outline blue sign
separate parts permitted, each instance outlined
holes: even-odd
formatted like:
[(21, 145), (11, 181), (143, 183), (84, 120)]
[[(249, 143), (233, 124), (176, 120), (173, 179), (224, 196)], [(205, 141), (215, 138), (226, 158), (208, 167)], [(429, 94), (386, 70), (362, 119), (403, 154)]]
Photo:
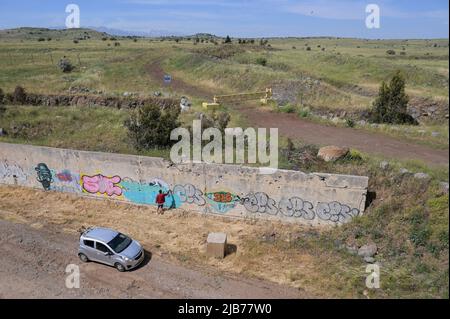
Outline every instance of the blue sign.
[(168, 84), (171, 83), (172, 79), (173, 78), (169, 75), (165, 75), (164, 78), (164, 82)]

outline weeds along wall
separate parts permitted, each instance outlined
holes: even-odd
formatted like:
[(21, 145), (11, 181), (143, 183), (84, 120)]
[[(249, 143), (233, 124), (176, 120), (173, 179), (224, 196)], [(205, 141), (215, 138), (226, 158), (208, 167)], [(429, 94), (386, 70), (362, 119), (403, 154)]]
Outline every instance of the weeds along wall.
[(280, 170), (270, 175), (261, 175), (259, 169), (232, 165), (198, 164), (175, 165), (169, 161), (159, 158), (92, 152), (0, 143), (0, 183), (38, 188), (48, 191), (65, 192), (145, 205), (155, 205), (155, 199), (159, 190), (170, 193), (166, 199), (166, 209), (181, 208), (186, 210), (232, 217), (255, 218), (268, 219), (307, 224), (315, 226), (344, 224), (364, 212), (368, 184), (368, 177), (323, 174), (317, 173), (309, 174), (293, 171)]

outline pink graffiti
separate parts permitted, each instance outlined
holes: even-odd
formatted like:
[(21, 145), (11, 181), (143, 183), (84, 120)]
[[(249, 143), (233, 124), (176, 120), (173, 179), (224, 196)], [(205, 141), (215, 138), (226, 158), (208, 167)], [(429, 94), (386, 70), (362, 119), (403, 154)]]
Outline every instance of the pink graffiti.
[(117, 195), (118, 196), (122, 195), (122, 188), (116, 185), (121, 182), (121, 178), (118, 176), (111, 177), (107, 177), (102, 175), (96, 175), (94, 176), (82, 176), (82, 185), (83, 189), (90, 193), (95, 194), (97, 193), (102, 194), (106, 194), (109, 196)]

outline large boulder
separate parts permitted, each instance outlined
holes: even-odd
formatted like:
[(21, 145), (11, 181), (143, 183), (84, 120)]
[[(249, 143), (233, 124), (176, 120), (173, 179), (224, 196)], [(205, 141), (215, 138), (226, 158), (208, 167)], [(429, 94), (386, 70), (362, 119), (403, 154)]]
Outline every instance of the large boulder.
[(349, 149), (347, 148), (343, 148), (335, 146), (328, 146), (320, 149), (317, 156), (327, 162), (330, 162), (335, 161), (344, 157), (349, 153)]
[(359, 248), (358, 251), (358, 255), (364, 258), (368, 257), (372, 257), (376, 254), (378, 249), (376, 244), (368, 244), (368, 245), (364, 245)]

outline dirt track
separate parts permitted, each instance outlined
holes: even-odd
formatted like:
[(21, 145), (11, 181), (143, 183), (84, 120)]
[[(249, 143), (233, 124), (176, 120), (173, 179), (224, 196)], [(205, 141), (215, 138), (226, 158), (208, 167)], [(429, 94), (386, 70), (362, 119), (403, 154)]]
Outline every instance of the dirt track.
[(377, 134), (349, 128), (336, 127), (323, 125), (300, 119), (295, 114), (274, 113), (258, 110), (254, 108), (242, 108), (238, 109), (247, 117), (249, 123), (256, 127), (279, 128), (279, 134), (286, 137), (296, 140), (301, 140), (311, 144), (324, 145), (333, 145), (354, 148), (367, 153), (376, 154), (380, 154), (387, 157), (406, 160), (417, 159), (429, 164), (447, 166), (449, 165), (449, 157), (448, 149), (444, 150), (440, 150), (425, 146), (407, 142), (381, 134)]
[[(94, 263), (83, 264), (76, 256), (78, 236), (64, 233), (55, 228), (36, 229), (22, 224), (17, 224), (6, 221), (0, 221), (0, 241), (2, 258), (0, 258), (0, 298), (298, 298), (302, 296), (298, 290), (259, 280), (220, 274), (212, 269), (192, 269), (180, 266), (147, 252), (145, 261), (137, 270), (125, 273), (120, 273), (113, 268)], [(68, 289), (65, 285), (66, 276), (65, 269), (68, 264), (75, 264), (80, 266), (80, 289)]]

